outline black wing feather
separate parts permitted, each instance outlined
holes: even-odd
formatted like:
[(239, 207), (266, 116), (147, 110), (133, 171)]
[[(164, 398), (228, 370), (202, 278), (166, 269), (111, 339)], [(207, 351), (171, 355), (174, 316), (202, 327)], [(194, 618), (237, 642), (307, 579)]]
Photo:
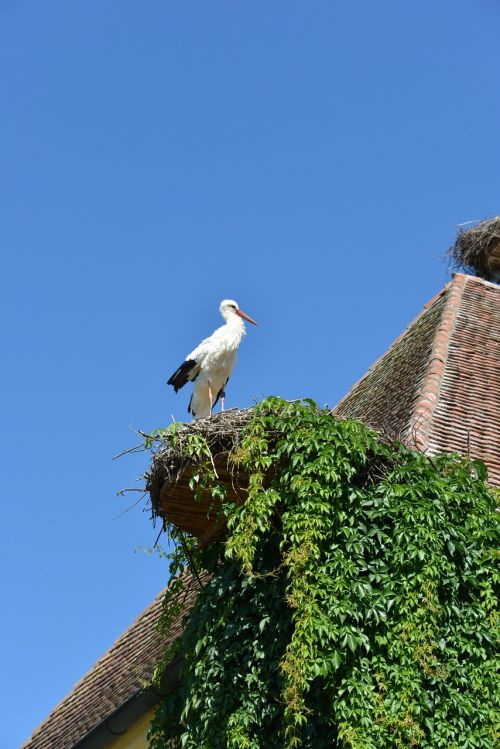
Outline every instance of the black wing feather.
[(181, 388), (189, 381), (193, 381), (196, 377), (198, 373), (193, 377), (193, 372), (197, 367), (197, 362), (194, 360), (186, 360), (181, 365), (168, 380), (167, 384), (173, 386), (176, 393)]

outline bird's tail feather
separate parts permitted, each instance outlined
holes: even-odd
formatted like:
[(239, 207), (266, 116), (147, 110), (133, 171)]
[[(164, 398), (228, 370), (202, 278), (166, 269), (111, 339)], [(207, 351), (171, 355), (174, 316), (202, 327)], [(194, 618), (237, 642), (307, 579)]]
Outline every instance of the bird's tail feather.
[(195, 360), (186, 360), (181, 365), (168, 380), (166, 384), (174, 386), (175, 393), (188, 382), (194, 380), (196, 376), (195, 372), (197, 365)]

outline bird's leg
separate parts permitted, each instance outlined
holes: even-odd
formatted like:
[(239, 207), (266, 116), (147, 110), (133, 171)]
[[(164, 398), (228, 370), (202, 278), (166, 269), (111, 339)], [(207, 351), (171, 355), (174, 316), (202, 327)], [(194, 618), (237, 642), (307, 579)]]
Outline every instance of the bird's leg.
[(224, 410), (225, 392), (224, 388), (221, 392), (220, 396), (221, 404), (221, 412), (225, 411)]
[(212, 413), (213, 405), (213, 395), (210, 381), (208, 381), (208, 390), (210, 409), (210, 413)]

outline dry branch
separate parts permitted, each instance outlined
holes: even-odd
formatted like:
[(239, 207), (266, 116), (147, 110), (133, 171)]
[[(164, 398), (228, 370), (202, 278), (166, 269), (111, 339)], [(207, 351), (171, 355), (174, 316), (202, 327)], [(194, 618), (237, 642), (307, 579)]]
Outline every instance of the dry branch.
[(453, 266), (461, 268), (466, 271), (490, 281), (500, 282), (500, 215), (491, 219), (480, 222), (468, 229), (460, 228), (455, 241), (448, 251), (448, 255)]

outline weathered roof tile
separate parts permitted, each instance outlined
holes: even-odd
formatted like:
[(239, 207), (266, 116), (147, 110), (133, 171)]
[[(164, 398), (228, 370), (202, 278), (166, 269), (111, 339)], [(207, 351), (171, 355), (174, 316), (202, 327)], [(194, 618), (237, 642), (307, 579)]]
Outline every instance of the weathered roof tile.
[(458, 452), (484, 461), (488, 467), (490, 484), (500, 486), (500, 286), (478, 278), (456, 273), (449, 285), (428, 304), (416, 319), (334, 409), (337, 416), (360, 418), (375, 428), (431, 454), (442, 452)]

